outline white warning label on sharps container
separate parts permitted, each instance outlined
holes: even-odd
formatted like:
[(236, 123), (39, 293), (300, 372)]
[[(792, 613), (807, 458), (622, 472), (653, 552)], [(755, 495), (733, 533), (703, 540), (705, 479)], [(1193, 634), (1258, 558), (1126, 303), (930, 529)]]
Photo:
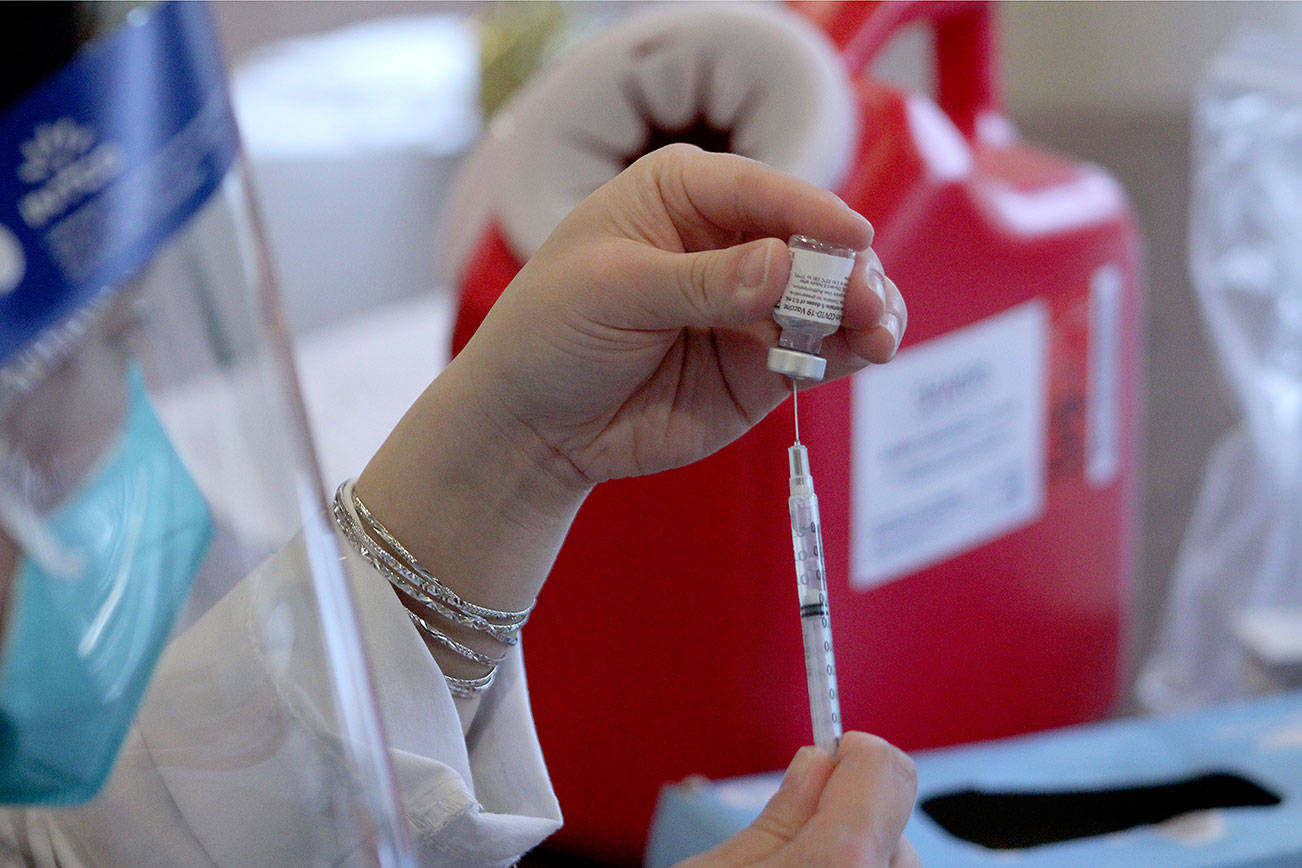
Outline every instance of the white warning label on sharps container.
[(1042, 511), (1045, 495), (1047, 310), (1043, 302), (1033, 301), (903, 351), (888, 365), (868, 369), (855, 378), (853, 388), (851, 587), (866, 590), (945, 559), (1029, 523)]

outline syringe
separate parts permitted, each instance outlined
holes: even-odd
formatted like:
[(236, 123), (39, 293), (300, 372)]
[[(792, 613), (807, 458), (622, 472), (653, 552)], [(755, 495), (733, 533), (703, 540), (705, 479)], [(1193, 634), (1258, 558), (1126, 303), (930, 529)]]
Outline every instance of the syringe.
[(796, 574), (797, 578), (808, 689), (815, 746), (835, 755), (842, 732), (830, 623), (822, 539), (817, 497), (814, 492), (806, 447), (799, 442), (798, 412), (795, 443), (789, 448), (790, 488), (789, 507)]

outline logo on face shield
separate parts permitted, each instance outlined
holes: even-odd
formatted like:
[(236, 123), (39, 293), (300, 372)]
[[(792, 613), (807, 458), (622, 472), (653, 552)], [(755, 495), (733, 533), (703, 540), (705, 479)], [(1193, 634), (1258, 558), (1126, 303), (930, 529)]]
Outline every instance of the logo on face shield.
[(88, 151), (94, 142), (95, 136), (93, 129), (87, 126), (80, 126), (70, 118), (65, 117), (49, 124), (37, 124), (32, 137), (20, 146), (25, 160), (16, 171), (20, 179), (29, 184), (38, 184), (47, 179)]
[(64, 117), (50, 123), (37, 124), (31, 137), (20, 146), (25, 161), (16, 170), (19, 179), (37, 188), (19, 199), (18, 210), (29, 227), (40, 229), (61, 216), (75, 203), (102, 190), (121, 172), (124, 166), (124, 155), (121, 147), (113, 142), (96, 143), (96, 132), (91, 126), (78, 124), (72, 118)]
[(0, 225), (0, 297), (7, 295), (15, 289), (21, 282), (25, 273), (25, 260), (22, 248), (17, 238), (7, 227)]

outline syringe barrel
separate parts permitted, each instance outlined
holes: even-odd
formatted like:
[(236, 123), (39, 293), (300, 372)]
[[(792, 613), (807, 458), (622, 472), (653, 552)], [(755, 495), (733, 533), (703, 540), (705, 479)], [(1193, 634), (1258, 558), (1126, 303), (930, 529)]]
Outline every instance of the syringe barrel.
[(824, 614), (820, 619), (802, 616), (802, 629), (814, 744), (829, 753), (835, 755), (842, 732), (834, 659), (831, 649), (831, 635), (827, 618)]
[[(798, 586), (808, 688), (815, 745), (834, 754), (842, 732), (831, 631), (818, 504), (807, 469), (807, 456), (803, 446), (796, 445), (790, 450), (792, 495), (789, 500), (793, 548)], [(797, 476), (798, 466), (802, 472)]]

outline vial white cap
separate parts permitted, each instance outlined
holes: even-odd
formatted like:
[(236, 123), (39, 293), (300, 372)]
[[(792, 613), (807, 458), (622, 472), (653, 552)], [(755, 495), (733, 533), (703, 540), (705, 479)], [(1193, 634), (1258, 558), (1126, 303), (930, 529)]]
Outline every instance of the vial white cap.
[(779, 347), (771, 347), (768, 352), (767, 363), (768, 370), (796, 379), (822, 381), (826, 370), (826, 359), (820, 356)]

